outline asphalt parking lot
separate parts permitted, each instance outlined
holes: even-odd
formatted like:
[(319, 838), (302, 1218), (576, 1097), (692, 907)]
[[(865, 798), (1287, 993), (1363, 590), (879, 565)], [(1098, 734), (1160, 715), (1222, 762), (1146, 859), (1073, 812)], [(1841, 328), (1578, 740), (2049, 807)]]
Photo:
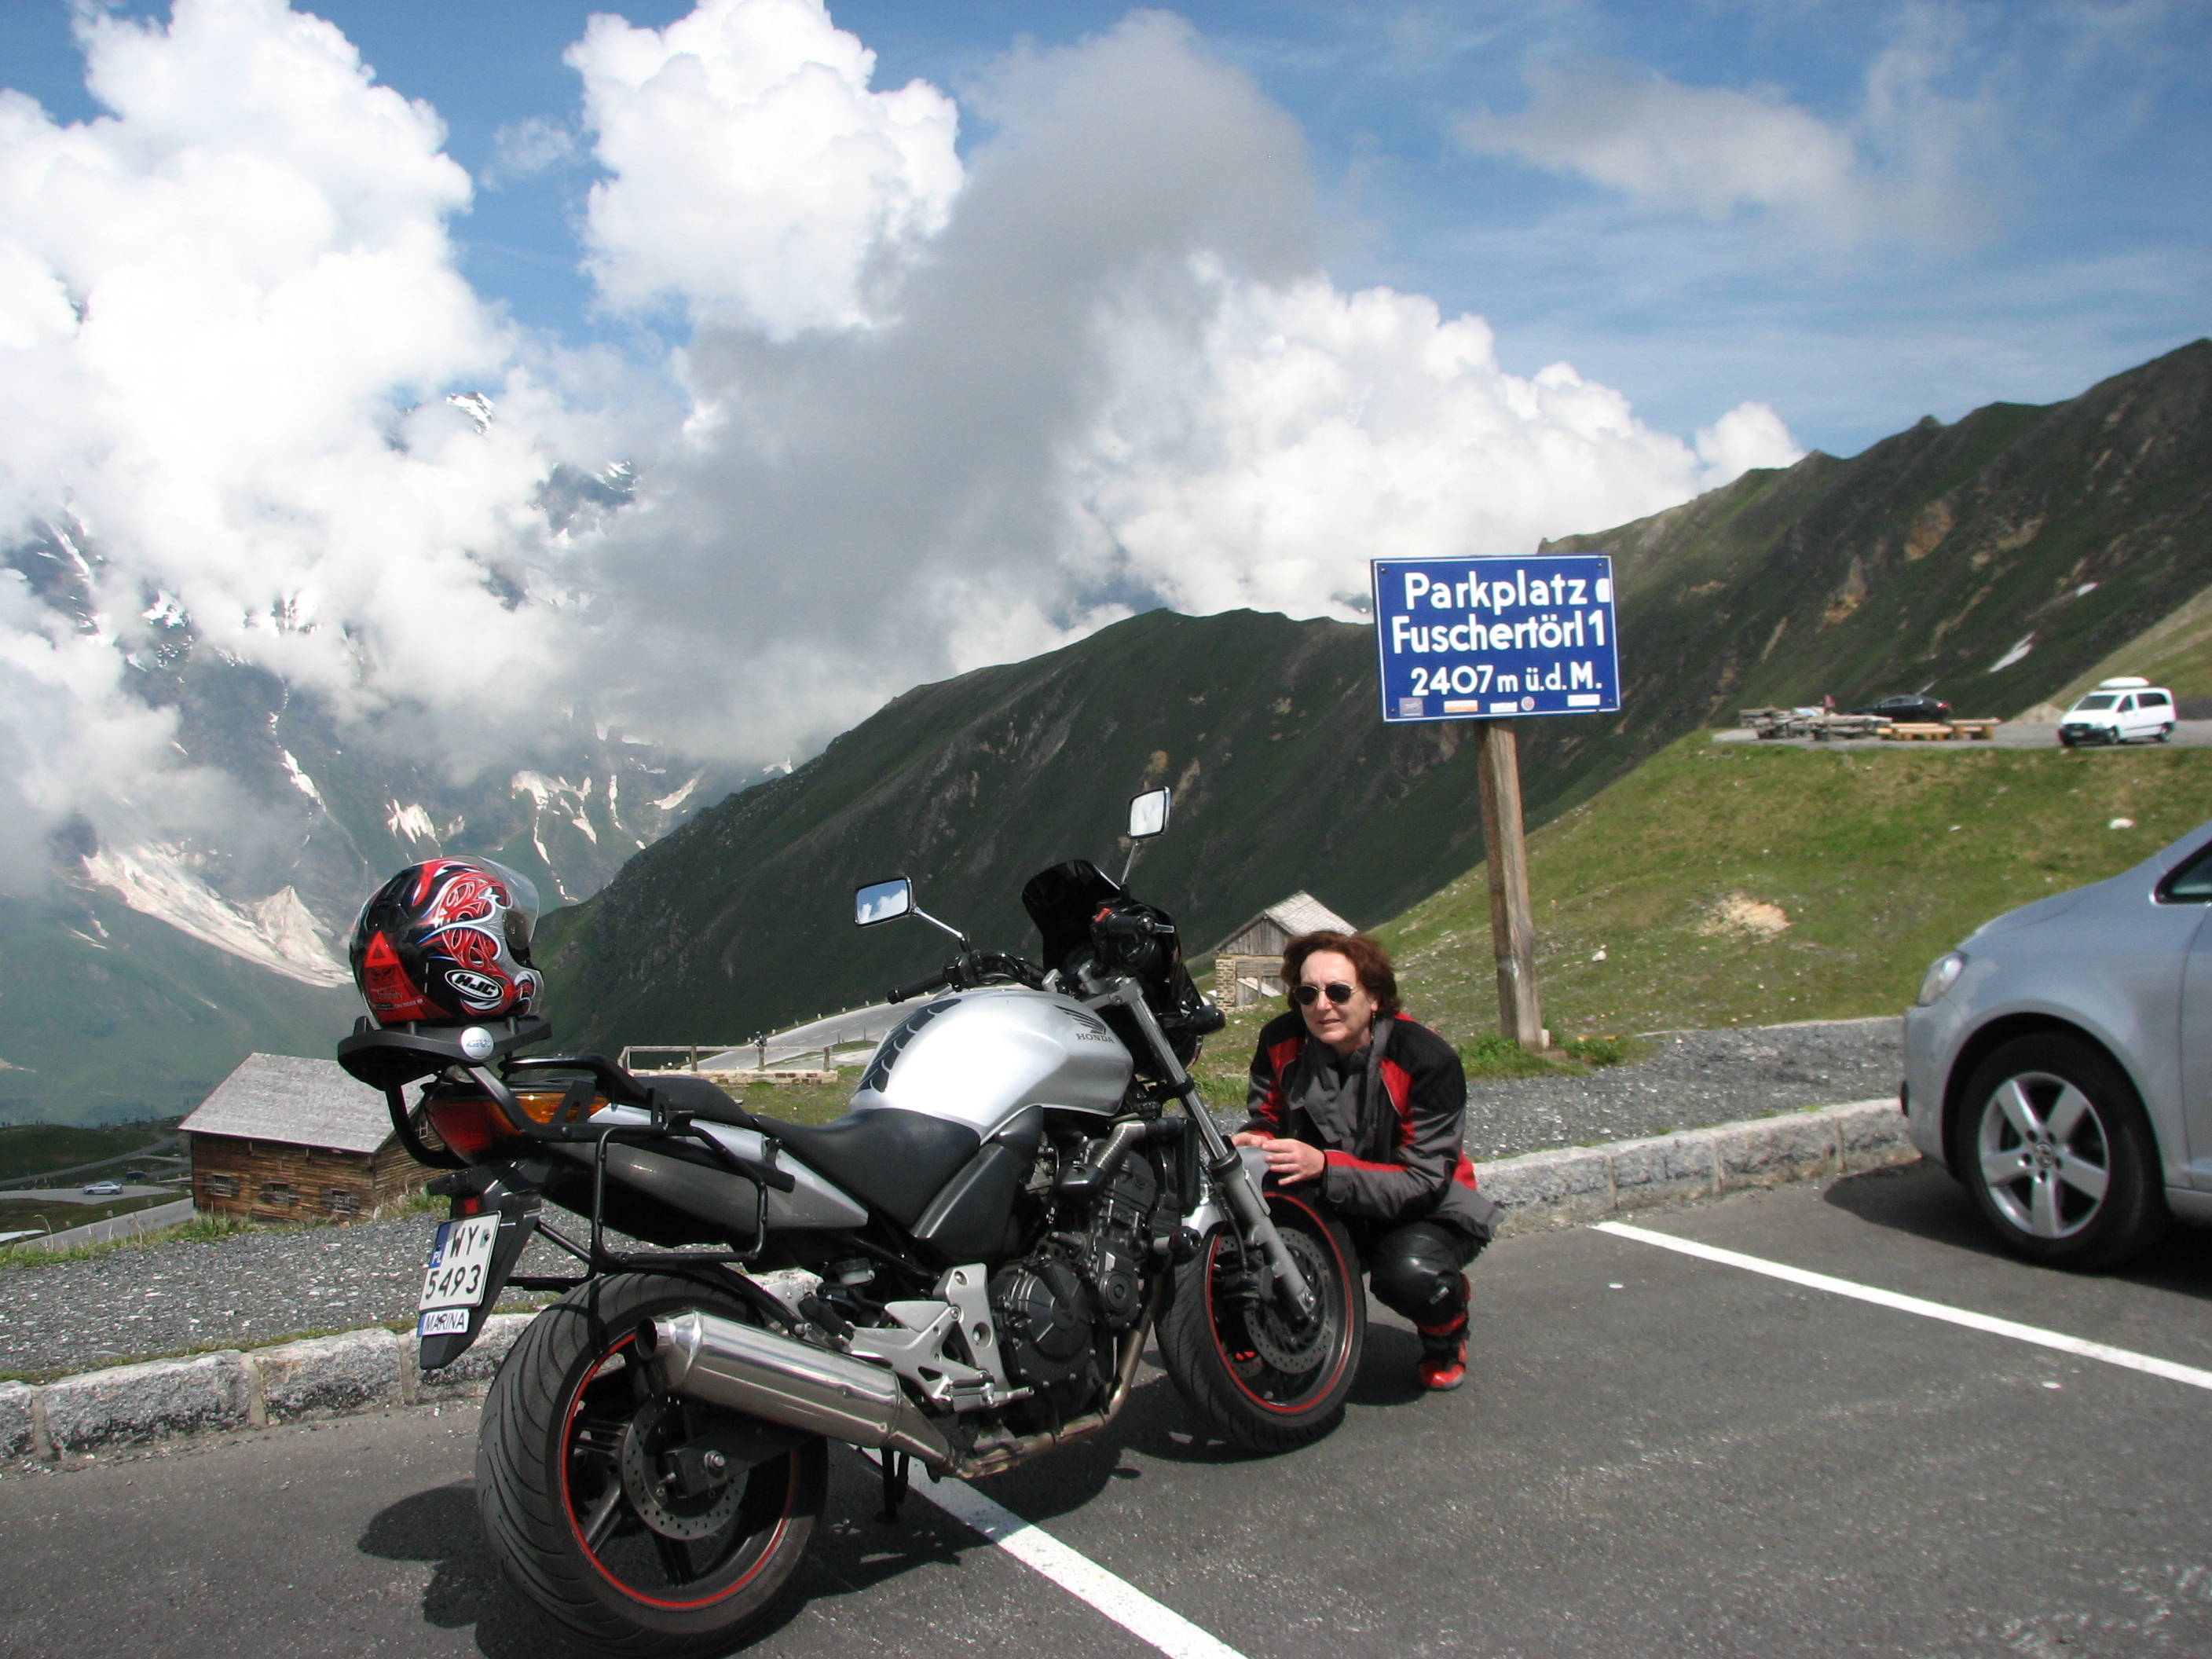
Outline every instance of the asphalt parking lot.
[[(1420, 1398), (1405, 1383), (1413, 1338), (1381, 1316), (1347, 1420), (1328, 1442), (1285, 1459), (1241, 1461), (1194, 1440), (1174, 1391), (1153, 1371), (1111, 1432), (976, 1489), (1135, 1593), (1092, 1601), (1165, 1610), (1169, 1650), (1273, 1659), (1341, 1655), (2181, 1654), (2212, 1651), (2212, 1380), (2161, 1375), (1838, 1295), (1602, 1231), (1577, 1230), (1504, 1240), (1478, 1262), (1478, 1349), (1467, 1389)], [(0, 1653), (548, 1654), (561, 1650), (501, 1585), (474, 1532), (471, 1408), (338, 1420), (0, 1480)], [(1947, 1177), (1919, 1166), (1718, 1200), (1647, 1218), (1650, 1231), (2212, 1373), (2212, 1233), (2180, 1232), (2136, 1268), (2102, 1279), (2043, 1273), (1996, 1255)], [(1145, 1655), (1160, 1649), (922, 1500), (884, 1525), (870, 1468), (838, 1453), (828, 1525), (798, 1599), (749, 1651), (781, 1656), (891, 1653)]]

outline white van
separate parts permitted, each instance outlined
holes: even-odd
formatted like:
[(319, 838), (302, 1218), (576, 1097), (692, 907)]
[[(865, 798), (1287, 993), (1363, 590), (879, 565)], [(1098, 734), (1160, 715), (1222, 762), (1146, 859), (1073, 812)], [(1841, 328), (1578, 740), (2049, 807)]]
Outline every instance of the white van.
[(2175, 708), (2170, 690), (2152, 687), (2147, 680), (2135, 676), (2103, 679), (2095, 690), (2078, 699), (2063, 714), (2057, 735), (2062, 747), (2087, 743), (2118, 744), (2145, 739), (2165, 742), (2174, 728)]

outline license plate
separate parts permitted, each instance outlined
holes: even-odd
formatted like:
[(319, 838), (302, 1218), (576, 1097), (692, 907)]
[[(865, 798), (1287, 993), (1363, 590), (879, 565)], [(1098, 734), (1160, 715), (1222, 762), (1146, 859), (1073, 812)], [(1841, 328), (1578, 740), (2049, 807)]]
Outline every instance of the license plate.
[[(440, 1225), (427, 1267), (417, 1310), (425, 1316), (419, 1328), (422, 1335), (467, 1328), (467, 1310), (478, 1304), (484, 1294), (500, 1219), (495, 1214), (449, 1221)], [(452, 1310), (443, 1320), (435, 1318), (440, 1310)]]

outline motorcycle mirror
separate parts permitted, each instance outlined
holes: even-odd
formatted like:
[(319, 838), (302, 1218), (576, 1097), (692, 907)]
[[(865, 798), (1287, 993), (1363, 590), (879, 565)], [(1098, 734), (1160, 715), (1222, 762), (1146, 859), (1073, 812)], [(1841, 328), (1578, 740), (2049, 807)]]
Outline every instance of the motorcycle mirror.
[(1133, 842), (1157, 836), (1165, 830), (1169, 823), (1171, 793), (1168, 787), (1164, 787), (1136, 796), (1130, 799), (1127, 835)]
[(865, 927), (909, 914), (914, 908), (912, 884), (908, 878), (900, 878), (861, 886), (854, 893), (855, 925)]

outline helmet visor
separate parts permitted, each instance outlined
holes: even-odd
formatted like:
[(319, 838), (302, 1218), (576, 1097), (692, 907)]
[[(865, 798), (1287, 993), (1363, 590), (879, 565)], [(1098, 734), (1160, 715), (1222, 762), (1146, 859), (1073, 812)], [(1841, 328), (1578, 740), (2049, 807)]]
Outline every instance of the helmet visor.
[(487, 859), (477, 860), (495, 874), (507, 889), (508, 900), (504, 918), (504, 932), (508, 950), (520, 964), (532, 966), (529, 951), (535, 925), (540, 913), (540, 901), (534, 884), (510, 867)]

